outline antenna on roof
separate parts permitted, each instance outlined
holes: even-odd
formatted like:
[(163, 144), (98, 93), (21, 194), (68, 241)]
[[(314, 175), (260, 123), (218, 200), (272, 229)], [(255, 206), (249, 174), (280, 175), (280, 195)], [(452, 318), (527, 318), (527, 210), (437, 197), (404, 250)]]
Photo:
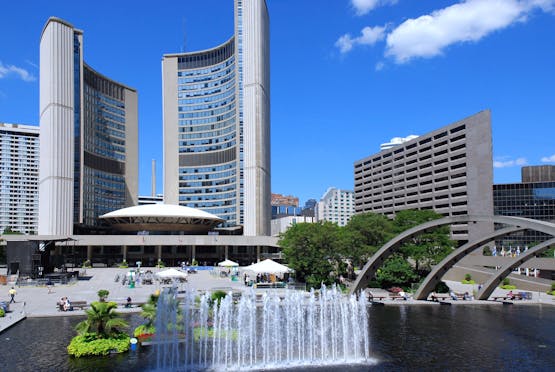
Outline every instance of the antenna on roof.
[(183, 19), (183, 43), (181, 47), (181, 53), (184, 53), (186, 50), (186, 21), (184, 17)]

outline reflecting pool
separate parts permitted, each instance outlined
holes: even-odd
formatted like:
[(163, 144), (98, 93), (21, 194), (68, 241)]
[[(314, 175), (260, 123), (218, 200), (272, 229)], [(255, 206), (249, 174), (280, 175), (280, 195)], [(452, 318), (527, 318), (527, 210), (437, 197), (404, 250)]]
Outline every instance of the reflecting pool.
[[(375, 364), (341, 366), (342, 371), (439, 370), (520, 370), (551, 371), (555, 365), (555, 306), (547, 305), (458, 305), (450, 306), (428, 305), (400, 305), (396, 306), (371, 306), (368, 311), (368, 320), (370, 336), (369, 354)], [(0, 334), (0, 371), (150, 371), (156, 368), (156, 359), (153, 347), (144, 347), (130, 354), (88, 359), (74, 359), (67, 356), (66, 347), (75, 333), (73, 326), (84, 318), (81, 317), (54, 317), (50, 318), (30, 318)], [(137, 314), (127, 318), (134, 328), (142, 321)], [(337, 366), (326, 367), (316, 366), (309, 370), (328, 371), (337, 371)]]

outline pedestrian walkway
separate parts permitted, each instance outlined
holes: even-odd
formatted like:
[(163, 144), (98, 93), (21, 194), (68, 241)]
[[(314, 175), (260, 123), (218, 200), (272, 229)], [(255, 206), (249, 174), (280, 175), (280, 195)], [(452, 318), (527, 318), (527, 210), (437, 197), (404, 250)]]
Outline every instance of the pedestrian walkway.
[(6, 313), (4, 317), (0, 317), (0, 333), (9, 328), (20, 321), (26, 318), (25, 306), (25, 302), (17, 302), (15, 303), (11, 303), (9, 308), (9, 312)]

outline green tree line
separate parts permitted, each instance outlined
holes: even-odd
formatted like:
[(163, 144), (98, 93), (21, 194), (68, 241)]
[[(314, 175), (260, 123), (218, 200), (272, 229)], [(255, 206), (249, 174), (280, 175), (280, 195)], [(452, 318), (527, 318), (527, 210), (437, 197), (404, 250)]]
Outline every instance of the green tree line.
[[(390, 219), (383, 215), (373, 213), (355, 214), (344, 228), (330, 222), (308, 223), (293, 224), (285, 233), (281, 234), (278, 242), (287, 264), (296, 271), (296, 278), (310, 287), (319, 288), (322, 283), (327, 284), (337, 283), (340, 277), (354, 279), (354, 271), (361, 268), (381, 246), (398, 234), (422, 223), (444, 217), (431, 210), (404, 210), (396, 213), (395, 218)], [(449, 226), (442, 226), (430, 231), (424, 232), (403, 243), (399, 250), (387, 259), (377, 273), (374, 284), (384, 288), (395, 286), (407, 288), (420, 281), (430, 272), (431, 268), (451, 252), (455, 244), (449, 237)]]

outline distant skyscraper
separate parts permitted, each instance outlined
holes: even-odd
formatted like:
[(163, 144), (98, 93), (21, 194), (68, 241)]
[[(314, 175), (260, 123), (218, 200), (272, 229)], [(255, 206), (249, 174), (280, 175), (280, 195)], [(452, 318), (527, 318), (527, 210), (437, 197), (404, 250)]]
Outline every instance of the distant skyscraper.
[(169, 204), (178, 204), (201, 209), (225, 219), (225, 226), (243, 226), (244, 236), (270, 235), (270, 90), (269, 67), (269, 19), (265, 0), (235, 0), (235, 33), (229, 40), (213, 48), (201, 51), (164, 55), (162, 63), (163, 77), (164, 163), (164, 201)]
[(336, 223), (340, 226), (345, 226), (349, 221), (354, 212), (354, 192), (347, 190), (341, 190), (330, 186), (322, 197), (317, 206), (317, 217), (318, 221), (328, 221)]
[(318, 202), (316, 199), (310, 199), (306, 201), (304, 206), (302, 210), (302, 215), (308, 217), (314, 217), (316, 216), (315, 212)]
[(38, 225), (38, 203), (39, 149), (39, 127), (25, 125), (0, 123), (0, 234), (7, 228), (25, 234), (37, 233)]
[(85, 63), (83, 57), (83, 32), (76, 29), (66, 21), (56, 18), (49, 18), (43, 30), (40, 43), (40, 125), (39, 234), (48, 235), (71, 235), (74, 227), (80, 231), (98, 227), (98, 216), (120, 208), (137, 204), (138, 184), (138, 140), (137, 91), (99, 74)]

